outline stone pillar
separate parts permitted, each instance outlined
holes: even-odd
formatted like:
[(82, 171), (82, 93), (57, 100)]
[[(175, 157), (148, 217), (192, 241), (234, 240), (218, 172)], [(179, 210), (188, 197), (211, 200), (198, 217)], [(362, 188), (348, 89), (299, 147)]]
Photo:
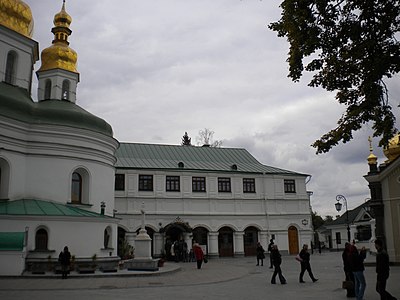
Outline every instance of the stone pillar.
[(125, 234), (125, 238), (127, 241), (129, 245), (131, 245), (134, 249), (135, 247), (135, 240), (137, 235), (136, 232), (126, 232)]
[(140, 260), (147, 259), (152, 259), (151, 254), (151, 241), (152, 241), (150, 237), (145, 229), (140, 229), (139, 233), (136, 237), (135, 240), (135, 246), (136, 244), (135, 251), (135, 259), (142, 259)]
[(162, 233), (155, 232), (153, 236), (154, 240), (154, 256), (157, 257), (161, 257), (161, 254), (164, 253), (165, 255), (164, 244), (164, 237)]
[(208, 248), (209, 254), (208, 252), (209, 257), (219, 257), (218, 246), (218, 237), (219, 233), (217, 232), (209, 232), (208, 235)]
[(244, 231), (237, 231), (239, 232), (234, 232), (234, 256), (244, 256), (244, 238), (243, 240), (244, 235)]
[(265, 248), (263, 249), (267, 249), (269, 243), (269, 239), (268, 232), (266, 231), (260, 231), (259, 234), (259, 240), (260, 244)]

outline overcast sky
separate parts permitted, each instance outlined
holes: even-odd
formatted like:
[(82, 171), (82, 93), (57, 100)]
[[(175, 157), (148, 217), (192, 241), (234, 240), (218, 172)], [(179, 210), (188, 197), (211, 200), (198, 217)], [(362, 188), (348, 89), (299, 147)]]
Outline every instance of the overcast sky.
[[(209, 128), (215, 132), (214, 139), (223, 141), (223, 147), (245, 148), (263, 164), (313, 175), (306, 188), (314, 193), (311, 198), (312, 209), (321, 215), (337, 215), (334, 206), (336, 194), (343, 194), (347, 199), (349, 209), (355, 208), (370, 196), (367, 182), (363, 177), (368, 171), (367, 158), (369, 154), (368, 136), (373, 134), (368, 123), (350, 143), (336, 147), (327, 154), (317, 155), (310, 145), (323, 134), (335, 127), (345, 108), (336, 103), (334, 95), (319, 89), (307, 87), (309, 76), (305, 76), (300, 83), (294, 83), (287, 77), (288, 71), (287, 59), (288, 43), (266, 27), (280, 17), (279, 1), (241, 0), (67, 0), (66, 9), (72, 18), (70, 45), (78, 54), (78, 69), (80, 77), (77, 93), (77, 104), (111, 124), (118, 141), (179, 145), (186, 130), (195, 145), (199, 130)], [(24, 0), (30, 5), (35, 20), (34, 39), (39, 42), (40, 51), (52, 44), (53, 16), (61, 10), (62, 0)], [(400, 91), (399, 75), (390, 83), (392, 102), (397, 117)], [(374, 139), (374, 152), (381, 164), (385, 159)], [(35, 83), (32, 96), (37, 99)], [(36, 62), (35, 71), (40, 67), (40, 62)]]

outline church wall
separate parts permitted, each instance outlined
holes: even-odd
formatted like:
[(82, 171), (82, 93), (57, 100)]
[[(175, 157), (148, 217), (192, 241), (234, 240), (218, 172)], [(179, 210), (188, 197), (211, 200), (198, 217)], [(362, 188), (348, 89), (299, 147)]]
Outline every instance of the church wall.
[(35, 54), (37, 57), (37, 43), (30, 39), (5, 28), (1, 26), (0, 30), (0, 34), (3, 36), (0, 40), (0, 70), (3, 70), (0, 73), (0, 81), (4, 81), (5, 75), (7, 55), (9, 51), (14, 50), (17, 54), (16, 77), (13, 83), (15, 85), (23, 88), (27, 90), (30, 90), (32, 79), (32, 64), (36, 61)]

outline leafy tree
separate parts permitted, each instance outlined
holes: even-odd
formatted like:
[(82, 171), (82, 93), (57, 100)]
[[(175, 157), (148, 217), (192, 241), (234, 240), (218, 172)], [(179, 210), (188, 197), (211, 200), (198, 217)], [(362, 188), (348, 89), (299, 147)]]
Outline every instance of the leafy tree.
[(317, 212), (312, 212), (312, 224), (314, 229), (316, 229), (323, 225), (324, 223), (324, 222), (323, 218), (319, 215), (318, 214)]
[(191, 139), (188, 135), (186, 131), (184, 135), (182, 138), (182, 140), (181, 145), (184, 146), (191, 146)]
[(276, 32), (279, 37), (286, 37), (290, 45), (287, 62), (289, 63), (289, 77), (297, 83), (305, 71), (310, 72), (314, 75), (308, 85), (312, 87), (321, 87), (328, 91), (336, 91), (336, 101), (346, 106), (346, 110), (337, 123), (337, 127), (331, 130), (311, 145), (316, 148), (317, 154), (327, 152), (341, 141), (345, 143), (353, 139), (353, 132), (358, 130), (366, 123), (371, 122), (375, 137), (381, 137), (379, 145), (384, 147), (396, 132), (395, 125), (395, 119), (389, 100), (387, 86), (385, 82), (400, 70), (400, 44), (397, 39), (400, 29), (400, 0), (284, 0), (281, 4), (282, 12), (280, 20), (270, 24), (269, 28)]
[(333, 221), (333, 216), (332, 216), (329, 215), (325, 216), (324, 220), (324, 224), (325, 224), (329, 223)]
[(199, 131), (199, 136), (196, 137), (197, 143), (197, 145), (200, 145), (212, 147), (221, 147), (222, 145), (222, 141), (218, 140), (213, 140), (214, 131), (211, 130), (207, 128), (204, 129)]

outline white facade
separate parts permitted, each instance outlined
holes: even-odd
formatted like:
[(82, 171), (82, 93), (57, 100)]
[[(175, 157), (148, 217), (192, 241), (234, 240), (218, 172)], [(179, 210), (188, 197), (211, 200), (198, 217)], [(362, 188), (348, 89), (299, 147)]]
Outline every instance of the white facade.
[[(305, 176), (293, 175), (247, 174), (232, 174), (216, 172), (198, 172), (158, 170), (125, 170), (117, 168), (117, 174), (125, 174), (125, 190), (115, 192), (115, 202), (116, 216), (121, 218), (120, 226), (126, 231), (128, 236), (134, 235), (140, 227), (140, 220), (139, 216), (142, 203), (144, 203), (146, 212), (146, 226), (154, 231), (153, 246), (153, 253), (156, 257), (161, 254), (166, 238), (166, 233), (160, 233), (160, 229), (170, 224), (174, 224), (176, 220), (188, 223), (191, 228), (204, 227), (208, 232), (208, 254), (216, 256), (225, 256), (219, 252), (218, 236), (220, 228), (229, 227), (233, 232), (233, 256), (246, 255), (244, 247), (245, 230), (251, 227), (257, 228), (257, 239), (266, 248), (269, 241), (273, 236), (281, 251), (297, 253), (302, 244), (309, 244), (312, 238), (312, 234), (309, 197), (306, 190)], [(154, 181), (154, 191), (139, 191), (138, 184), (140, 175), (153, 175)], [(166, 192), (166, 176), (179, 176), (181, 185), (180, 192)], [(192, 176), (206, 176), (206, 192), (192, 192)], [(218, 177), (229, 177), (231, 181), (231, 192), (218, 192)], [(255, 178), (255, 193), (243, 193), (243, 178)], [(284, 193), (284, 180), (288, 178), (295, 179), (296, 193)], [(289, 227), (296, 232), (295, 242), (289, 242)], [(193, 234), (183, 232), (184, 237), (190, 246)]]

